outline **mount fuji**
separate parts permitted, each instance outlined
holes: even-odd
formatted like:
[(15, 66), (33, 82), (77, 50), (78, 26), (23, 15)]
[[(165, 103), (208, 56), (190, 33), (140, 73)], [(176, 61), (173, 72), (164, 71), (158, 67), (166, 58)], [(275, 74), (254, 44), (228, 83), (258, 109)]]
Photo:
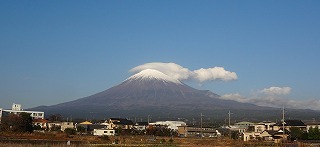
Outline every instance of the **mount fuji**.
[(66, 117), (81, 118), (91, 118), (100, 119), (110, 117), (145, 117), (149, 115), (156, 119), (167, 118), (167, 119), (180, 117), (189, 118), (197, 116), (202, 112), (207, 114), (209, 116), (218, 119), (225, 119), (228, 111), (237, 112), (237, 116), (246, 119), (256, 118), (256, 119), (268, 117), (267, 118), (280, 116), (280, 112), (278, 108), (262, 107), (247, 103), (241, 103), (236, 101), (220, 99), (220, 96), (208, 90), (198, 90), (187, 85), (178, 80), (171, 77), (159, 71), (151, 69), (146, 69), (130, 77), (118, 85), (96, 94), (68, 102), (50, 106), (39, 106), (30, 110), (38, 110), (46, 112), (46, 116), (59, 113)]

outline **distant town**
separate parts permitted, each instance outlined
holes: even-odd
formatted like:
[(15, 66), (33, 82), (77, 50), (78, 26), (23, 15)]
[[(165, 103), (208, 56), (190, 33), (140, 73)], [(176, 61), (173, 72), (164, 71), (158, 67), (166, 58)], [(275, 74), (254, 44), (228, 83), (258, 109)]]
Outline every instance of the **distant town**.
[[(74, 121), (70, 119), (63, 119), (60, 114), (55, 114), (45, 117), (45, 113), (40, 111), (26, 111), (22, 109), (22, 105), (14, 103), (9, 110), (0, 108), (1, 131), (10, 133), (23, 132), (36, 133), (63, 132), (69, 135), (77, 135), (106, 136), (112, 137), (124, 135), (128, 136), (132, 135), (153, 136), (148, 140), (156, 140), (156, 136), (169, 136), (172, 143), (172, 138), (206, 138), (208, 139), (227, 138), (239, 141), (248, 142), (265, 142), (275, 144), (286, 142), (292, 142), (303, 141), (307, 144), (311, 142), (320, 145), (320, 142), (315, 140), (320, 140), (320, 122), (315, 120), (308, 121), (298, 120), (292, 120), (286, 119), (284, 114), (281, 122), (264, 121), (260, 122), (249, 122), (245, 121), (241, 122), (231, 123), (230, 118), (230, 111), (228, 123), (221, 126), (213, 125), (211, 126), (203, 125), (202, 114), (200, 119), (197, 124), (187, 124), (186, 122), (179, 120), (166, 120), (151, 122), (149, 118), (145, 121), (138, 121), (125, 118), (110, 118), (93, 122), (89, 120), (78, 121)], [(122, 143), (115, 139), (110, 143), (113, 144)]]

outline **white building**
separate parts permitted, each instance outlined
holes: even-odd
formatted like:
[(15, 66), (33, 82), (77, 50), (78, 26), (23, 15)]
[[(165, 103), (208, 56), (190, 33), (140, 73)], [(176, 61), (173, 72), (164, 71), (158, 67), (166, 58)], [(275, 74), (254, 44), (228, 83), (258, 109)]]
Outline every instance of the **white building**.
[(178, 127), (181, 126), (186, 126), (186, 123), (181, 121), (156, 121), (158, 122), (150, 123), (150, 125), (158, 125), (167, 126), (167, 128), (175, 130), (178, 130)]
[(73, 122), (62, 122), (61, 125), (61, 131), (63, 131), (68, 128), (75, 129)]
[(1, 107), (0, 110), (0, 125), (1, 123), (2, 117), (2, 113), (3, 109)]
[(7, 110), (1, 109), (1, 111), (0, 118), (4, 112), (9, 113), (18, 114), (22, 113), (26, 113), (30, 114), (31, 117), (35, 119), (40, 119), (38, 118), (44, 119), (44, 112), (38, 111), (24, 111), (21, 106), (21, 104), (17, 104), (13, 103), (12, 108), (11, 110)]
[(106, 135), (107, 136), (114, 136), (115, 134), (115, 130), (111, 129), (103, 128), (99, 129), (94, 129), (93, 134), (93, 135), (100, 136)]
[(273, 127), (276, 123), (268, 121), (264, 121), (262, 122), (256, 123), (254, 126), (254, 132), (258, 132), (261, 133), (266, 130), (268, 131), (269, 130), (273, 130)]

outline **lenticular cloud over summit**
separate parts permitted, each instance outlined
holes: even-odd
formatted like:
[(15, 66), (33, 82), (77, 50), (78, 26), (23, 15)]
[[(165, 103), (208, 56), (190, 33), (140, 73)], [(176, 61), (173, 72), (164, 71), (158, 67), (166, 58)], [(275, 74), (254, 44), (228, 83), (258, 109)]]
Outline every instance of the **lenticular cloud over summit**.
[(178, 80), (185, 80), (192, 79), (201, 82), (218, 80), (229, 81), (235, 80), (238, 78), (236, 73), (234, 72), (228, 71), (226, 70), (222, 67), (202, 68), (195, 70), (192, 71), (187, 68), (183, 67), (182, 66), (175, 63), (150, 62), (152, 63), (146, 63), (142, 65), (137, 66), (131, 69), (130, 72), (137, 73), (143, 70), (148, 69), (152, 69), (157, 70), (169, 76)]

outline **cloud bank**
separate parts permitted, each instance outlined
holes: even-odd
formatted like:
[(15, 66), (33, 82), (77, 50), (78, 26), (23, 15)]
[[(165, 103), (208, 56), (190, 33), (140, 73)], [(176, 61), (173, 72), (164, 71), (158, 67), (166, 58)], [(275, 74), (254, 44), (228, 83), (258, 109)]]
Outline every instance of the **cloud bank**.
[(254, 96), (255, 97), (246, 97), (242, 96), (238, 93), (228, 94), (226, 94), (220, 97), (221, 99), (230, 100), (234, 100), (240, 102), (246, 103), (250, 103), (261, 106), (276, 107), (281, 107), (283, 106), (287, 108), (303, 109), (307, 108), (310, 109), (319, 110), (320, 108), (320, 100), (313, 99), (305, 100), (292, 100), (285, 98), (281, 97), (281, 96), (290, 94), (292, 89), (289, 87), (268, 87), (270, 88), (265, 88), (262, 90), (258, 91), (259, 94)]
[(286, 95), (290, 93), (291, 92), (291, 88), (289, 87), (268, 87), (270, 88), (266, 88), (260, 91), (262, 93), (269, 95)]
[(226, 70), (222, 67), (202, 68), (195, 70), (192, 71), (187, 68), (183, 67), (182, 66), (175, 63), (174, 63), (173, 63), (151, 62), (153, 63), (146, 63), (142, 65), (140, 65), (131, 69), (130, 72), (136, 73), (146, 69), (154, 69), (164, 73), (165, 74), (179, 80), (195, 80), (202, 83), (202, 82), (218, 80), (227, 81), (237, 80), (238, 78), (237, 74), (234, 72), (228, 71)]

